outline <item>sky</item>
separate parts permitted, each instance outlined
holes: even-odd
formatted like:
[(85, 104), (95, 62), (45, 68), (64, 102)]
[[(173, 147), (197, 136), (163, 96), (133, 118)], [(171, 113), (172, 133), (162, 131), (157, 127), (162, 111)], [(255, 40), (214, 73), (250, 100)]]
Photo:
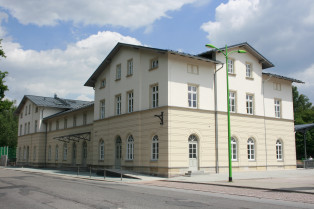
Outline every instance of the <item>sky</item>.
[(310, 101), (314, 103), (314, 0), (308, 0), (166, 0), (71, 0), (59, 1), (53, 0), (0, 0), (0, 34), (2, 48), (6, 54), (6, 58), (0, 58), (0, 70), (10, 73), (5, 80), (10, 90), (6, 93), (6, 98), (20, 102), (24, 95), (52, 96), (56, 94), (62, 98), (85, 100), (94, 100), (93, 88), (83, 86), (87, 80), (118, 42), (148, 46), (156, 48), (176, 50), (192, 54), (196, 54), (206, 51), (205, 44), (211, 43), (218, 47), (247, 42), (276, 66), (263, 71), (302, 80), (306, 84), (295, 84), (298, 88), (299, 92), (309, 97)]

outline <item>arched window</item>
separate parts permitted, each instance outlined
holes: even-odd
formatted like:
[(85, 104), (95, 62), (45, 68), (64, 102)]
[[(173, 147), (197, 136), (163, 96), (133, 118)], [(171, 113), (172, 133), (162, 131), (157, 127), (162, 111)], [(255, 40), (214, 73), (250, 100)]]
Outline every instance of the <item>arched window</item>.
[(48, 161), (52, 160), (51, 159), (51, 146), (49, 144), (48, 149)]
[(134, 158), (134, 140), (132, 135), (130, 135), (127, 139), (127, 160), (133, 160)]
[(192, 134), (193, 135), (190, 135), (188, 139), (189, 143), (189, 159), (197, 159), (197, 144), (198, 140), (196, 135)]
[(255, 144), (253, 139), (251, 138), (249, 138), (247, 142), (248, 158), (248, 160), (255, 160)]
[(100, 140), (99, 145), (99, 158), (100, 160), (104, 160), (104, 141), (102, 140)]
[(59, 154), (59, 150), (58, 145), (56, 145), (55, 154), (55, 160), (58, 161)]
[(159, 142), (158, 142), (159, 140), (157, 135), (155, 135), (152, 139), (152, 160), (158, 160), (159, 156)]
[(276, 156), (277, 160), (282, 160), (282, 142), (279, 140), (277, 140), (276, 143)]
[(63, 148), (63, 160), (67, 160), (67, 154), (68, 152), (67, 143), (64, 143)]
[(188, 140), (191, 141), (197, 141), (197, 136), (193, 134), (191, 135), (190, 135)]
[(238, 160), (237, 155), (238, 157), (237, 148), (237, 142), (235, 138), (233, 136), (231, 139), (231, 150), (232, 154), (231, 152), (232, 158), (233, 161), (237, 161)]

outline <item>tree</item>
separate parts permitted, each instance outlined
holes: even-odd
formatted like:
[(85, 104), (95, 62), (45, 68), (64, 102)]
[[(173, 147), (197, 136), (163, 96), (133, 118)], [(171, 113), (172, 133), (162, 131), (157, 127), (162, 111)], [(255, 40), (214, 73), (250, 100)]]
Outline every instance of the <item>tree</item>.
[[(300, 95), (297, 89), (298, 88), (294, 86), (292, 87), (293, 95), (293, 101), (294, 115), (295, 125), (301, 124), (305, 124), (314, 123), (314, 107), (311, 102), (310, 102), (308, 97), (302, 94)], [(297, 132), (296, 135), (296, 147), (297, 159), (301, 159), (304, 158), (304, 138), (303, 133)], [(308, 156), (314, 156), (314, 129), (313, 129), (311, 130), (310, 130), (306, 133), (307, 141), (306, 140), (307, 150)]]
[[(7, 85), (5, 85), (5, 80), (4, 80), (8, 73), (9, 72), (2, 72), (0, 69), (0, 146), (3, 146), (16, 147), (17, 143), (18, 120), (18, 118), (14, 114), (14, 110), (15, 112), (16, 107), (14, 107), (14, 102), (3, 98), (5, 97), (5, 92), (9, 90)], [(6, 57), (4, 51), (2, 50), (1, 43), (2, 39), (0, 39), (0, 57), (4, 58)]]

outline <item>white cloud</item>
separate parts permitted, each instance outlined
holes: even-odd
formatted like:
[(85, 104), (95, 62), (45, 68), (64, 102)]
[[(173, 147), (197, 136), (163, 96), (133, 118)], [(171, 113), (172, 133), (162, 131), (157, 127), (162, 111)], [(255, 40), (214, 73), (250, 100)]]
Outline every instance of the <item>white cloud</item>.
[[(201, 27), (204, 31), (208, 33), (208, 38), (210, 42), (218, 47), (228, 44), (229, 45), (244, 42), (248, 42), (268, 59), (274, 63), (276, 67), (272, 69), (267, 69), (267, 71), (272, 71), (277, 74), (288, 75), (296, 71), (303, 71), (309, 66), (314, 64), (312, 57), (314, 44), (314, 1), (310, 0), (304, 0), (301, 2), (293, 0), (229, 0), (227, 3), (219, 5), (216, 9), (215, 20), (204, 23)], [(303, 81), (304, 77), (295, 77)], [(314, 92), (310, 92), (313, 94), (309, 97), (314, 98)]]
[(180, 9), (185, 4), (194, 2), (196, 0), (134, 0), (130, 1), (126, 0), (88, 0), (69, 0), (63, 1), (47, 0), (43, 1), (39, 0), (29, 0), (25, 1), (15, 0), (0, 0), (0, 6), (10, 11), (11, 15), (18, 19), (23, 24), (34, 24), (40, 26), (48, 25), (52, 26), (57, 24), (62, 21), (72, 21), (76, 24), (82, 24), (86, 25), (93, 24), (102, 26), (107, 25), (121, 26), (131, 28), (136, 28), (150, 25), (156, 20), (167, 16), (166, 12)]
[(6, 96), (17, 100), (21, 99), (24, 94), (28, 94), (46, 96), (53, 96), (55, 92), (60, 97), (83, 98), (89, 100), (93, 99), (93, 92), (92, 88), (83, 86), (87, 80), (102, 61), (117, 43), (120, 42), (141, 45), (141, 43), (132, 37), (122, 35), (118, 33), (107, 31), (103, 31), (68, 46), (65, 50), (56, 49), (43, 51), (25, 50), (17, 43), (9, 42), (3, 42), (3, 48), (6, 54), (7, 58), (1, 61), (2, 69), (8, 71), (9, 75), (6, 80), (9, 87), (9, 91)]

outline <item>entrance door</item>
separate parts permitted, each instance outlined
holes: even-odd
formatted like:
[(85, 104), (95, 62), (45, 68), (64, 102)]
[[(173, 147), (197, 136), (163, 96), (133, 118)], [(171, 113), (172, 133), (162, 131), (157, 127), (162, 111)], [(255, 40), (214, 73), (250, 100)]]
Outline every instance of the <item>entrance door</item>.
[(122, 142), (120, 137), (119, 136), (116, 138), (115, 151), (115, 168), (120, 168), (121, 166), (122, 149)]
[(87, 156), (87, 145), (86, 141), (83, 142), (82, 153), (82, 166), (86, 166)]
[(197, 137), (194, 135), (190, 135), (189, 140), (189, 170), (192, 171), (197, 171), (198, 169), (198, 144)]
[(75, 165), (76, 163), (76, 143), (73, 143), (73, 151), (72, 160), (72, 164)]

